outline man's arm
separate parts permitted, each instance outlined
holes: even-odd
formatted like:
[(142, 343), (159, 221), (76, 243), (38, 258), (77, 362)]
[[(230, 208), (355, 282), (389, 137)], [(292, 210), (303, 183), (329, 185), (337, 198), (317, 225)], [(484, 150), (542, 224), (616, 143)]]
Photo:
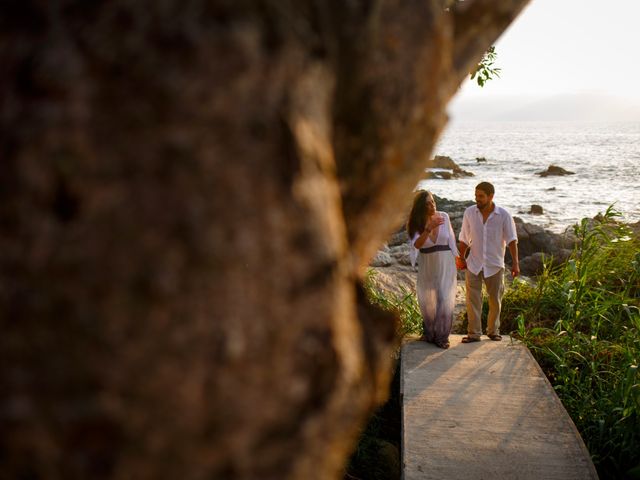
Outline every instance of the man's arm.
[(512, 264), (511, 271), (512, 277), (517, 277), (520, 273), (518, 254), (517, 240), (513, 240), (508, 245), (512, 260)]
[(468, 248), (468, 245), (462, 241), (459, 241), (459, 255), (456, 259), (456, 267), (461, 270), (465, 268), (466, 268), (466, 264), (465, 255)]
[(466, 262), (465, 257), (467, 250), (469, 247), (468, 239), (469, 235), (469, 218), (467, 212), (465, 211), (463, 216), (463, 220), (459, 237), (458, 251), (459, 249), (459, 257), (456, 257), (456, 264), (457, 268), (461, 270), (466, 268)]

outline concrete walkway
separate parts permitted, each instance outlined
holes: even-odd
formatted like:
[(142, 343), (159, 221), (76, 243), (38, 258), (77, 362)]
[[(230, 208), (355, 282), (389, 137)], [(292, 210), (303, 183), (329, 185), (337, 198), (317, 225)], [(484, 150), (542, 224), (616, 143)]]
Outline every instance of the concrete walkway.
[(461, 344), (462, 335), (450, 335), (451, 346), (449, 350), (441, 350), (433, 345), (417, 341), (407, 343), (403, 346), (401, 361), (401, 382), (403, 434), (403, 478), (407, 480), (428, 479), (472, 479), (476, 480), (521, 479), (598, 479), (587, 450), (572, 421), (539, 366), (525, 347), (504, 335), (502, 342), (493, 342), (484, 337), (480, 343)]

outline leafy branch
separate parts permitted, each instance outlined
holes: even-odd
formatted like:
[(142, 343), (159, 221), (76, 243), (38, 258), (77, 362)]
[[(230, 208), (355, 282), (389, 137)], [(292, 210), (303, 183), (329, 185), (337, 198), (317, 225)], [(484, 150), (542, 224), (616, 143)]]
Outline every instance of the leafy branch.
[(475, 79), (480, 87), (484, 87), (485, 83), (489, 80), (500, 77), (501, 68), (493, 66), (498, 55), (495, 52), (495, 46), (491, 46), (484, 55), (480, 62), (476, 67), (476, 68), (470, 75), (471, 80)]

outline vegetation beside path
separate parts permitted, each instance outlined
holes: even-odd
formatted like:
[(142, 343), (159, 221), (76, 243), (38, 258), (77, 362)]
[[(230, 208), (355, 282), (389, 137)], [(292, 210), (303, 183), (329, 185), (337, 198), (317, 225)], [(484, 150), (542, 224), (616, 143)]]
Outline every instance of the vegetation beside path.
[[(574, 228), (580, 243), (567, 263), (555, 267), (549, 258), (543, 272), (534, 283), (515, 281), (507, 291), (504, 298), (501, 330), (523, 341), (540, 364), (573, 420), (588, 448), (601, 479), (640, 478), (640, 374), (638, 370), (640, 359), (640, 236), (624, 225), (616, 222), (617, 212), (610, 208), (597, 221), (585, 220)], [(403, 290), (399, 293), (390, 293), (375, 286), (375, 276), (370, 274), (366, 283), (371, 300), (384, 308), (398, 312), (402, 320), (399, 335), (421, 334), (421, 319), (414, 292)], [(365, 432), (351, 463), (349, 478), (385, 478), (376, 476), (359, 477), (356, 466), (376, 462), (376, 450), (367, 450), (366, 445), (375, 445), (376, 426), (398, 416), (387, 405), (378, 412)]]
[(601, 479), (640, 478), (640, 376), (638, 369), (640, 358), (640, 237), (626, 226), (613, 221), (618, 214), (610, 208), (593, 227), (587, 219), (574, 229), (580, 243), (567, 263), (554, 269), (548, 261), (534, 286), (517, 281), (505, 295), (503, 321), (504, 331), (510, 331), (527, 345), (543, 369), (572, 418), (587, 446)]

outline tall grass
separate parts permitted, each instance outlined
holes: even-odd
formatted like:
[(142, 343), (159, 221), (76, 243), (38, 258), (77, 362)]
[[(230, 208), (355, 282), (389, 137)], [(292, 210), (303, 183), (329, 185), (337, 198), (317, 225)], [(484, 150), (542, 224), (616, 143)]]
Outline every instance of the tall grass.
[(601, 478), (622, 478), (640, 466), (640, 376), (638, 369), (640, 358), (640, 241), (624, 226), (613, 221), (619, 214), (610, 207), (595, 226), (586, 219), (574, 228), (579, 243), (569, 261), (561, 267), (552, 267), (551, 262), (546, 262), (543, 274), (539, 277), (536, 286), (517, 281), (505, 296), (503, 304), (503, 326), (509, 328), (526, 343), (544, 370), (584, 439)]
[(402, 337), (409, 335), (423, 334), (423, 325), (420, 311), (415, 292), (407, 289), (403, 286), (399, 286), (399, 293), (395, 293), (382, 289), (376, 282), (376, 273), (374, 269), (369, 269), (365, 278), (364, 285), (370, 300), (373, 304), (377, 305), (386, 310), (396, 312), (400, 318), (398, 335)]
[[(545, 263), (544, 271), (533, 284), (516, 280), (504, 296), (501, 329), (519, 338), (529, 347), (551, 382), (581, 434), (602, 479), (640, 478), (640, 326), (640, 238), (615, 221), (619, 214), (610, 207), (598, 221), (583, 220), (574, 230), (579, 243), (567, 263), (555, 267), (550, 257)], [(370, 271), (365, 284), (371, 300), (382, 307), (399, 313), (401, 320), (399, 335), (422, 334), (422, 322), (415, 294), (405, 289), (395, 295), (376, 286), (374, 272)]]

